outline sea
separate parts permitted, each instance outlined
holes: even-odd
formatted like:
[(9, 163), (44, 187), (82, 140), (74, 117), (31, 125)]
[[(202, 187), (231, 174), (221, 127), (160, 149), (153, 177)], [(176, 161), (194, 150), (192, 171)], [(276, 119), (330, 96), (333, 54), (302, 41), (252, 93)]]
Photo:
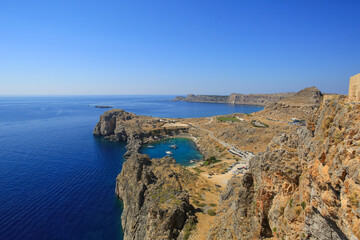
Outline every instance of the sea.
[[(168, 101), (175, 96), (27, 96), (12, 96), (10, 97), (0, 97), (0, 239), (8, 240), (17, 239), (48, 239), (71, 240), (94, 239), (119, 240), (123, 239), (121, 224), (122, 203), (115, 195), (115, 178), (121, 171), (124, 160), (125, 144), (111, 142), (100, 137), (93, 136), (92, 132), (101, 114), (109, 109), (94, 108), (98, 105), (108, 105), (141, 115), (181, 118), (202, 117), (240, 112), (249, 113), (262, 110), (262, 106), (255, 106), (201, 103), (176, 102)], [(175, 143), (179, 146), (174, 152), (174, 157), (180, 164), (187, 165), (190, 159), (200, 159), (201, 157), (194, 144), (189, 139), (177, 139)], [(152, 157), (162, 157), (171, 142), (158, 142), (154, 148), (142, 149)]]

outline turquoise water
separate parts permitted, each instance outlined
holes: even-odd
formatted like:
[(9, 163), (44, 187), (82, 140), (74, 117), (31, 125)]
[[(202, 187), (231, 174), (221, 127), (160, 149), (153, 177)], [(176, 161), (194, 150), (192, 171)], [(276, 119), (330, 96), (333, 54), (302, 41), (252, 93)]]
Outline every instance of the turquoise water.
[[(200, 103), (168, 102), (174, 96), (73, 96), (71, 97), (0, 97), (0, 240), (29, 239), (33, 240), (52, 239), (66, 240), (99, 239), (122, 239), (121, 221), (122, 205), (115, 195), (115, 179), (122, 169), (123, 155), (126, 151), (124, 144), (111, 142), (93, 136), (92, 132), (101, 115), (108, 109), (93, 108), (97, 105), (109, 105), (139, 114), (163, 117), (196, 117), (239, 112), (249, 113), (261, 110), (263, 107)], [(192, 154), (196, 155), (189, 142), (177, 143), (180, 147), (173, 153), (178, 162), (186, 163)]]
[[(176, 160), (176, 162), (184, 166), (190, 165), (190, 160), (198, 160), (202, 159), (202, 155), (200, 153), (197, 149), (195, 143), (189, 139), (185, 138), (175, 138), (171, 139), (167, 139), (154, 143), (143, 146), (141, 152), (147, 154), (152, 158), (161, 158), (167, 155), (165, 151), (170, 151), (174, 154), (170, 156)], [(170, 145), (174, 145), (178, 145), (176, 149), (170, 148)], [(149, 145), (153, 146), (153, 148), (149, 148)]]

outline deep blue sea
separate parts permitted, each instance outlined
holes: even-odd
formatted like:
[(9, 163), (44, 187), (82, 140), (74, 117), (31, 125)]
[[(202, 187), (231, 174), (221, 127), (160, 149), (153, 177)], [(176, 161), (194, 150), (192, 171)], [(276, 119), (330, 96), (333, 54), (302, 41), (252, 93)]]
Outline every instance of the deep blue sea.
[[(68, 96), (64, 97), (0, 97), (0, 239), (32, 239), (36, 240), (47, 239), (75, 240), (88, 239), (122, 239), (121, 220), (122, 203), (116, 197), (114, 191), (116, 177), (121, 170), (125, 151), (124, 144), (111, 142), (92, 135), (92, 131), (101, 114), (108, 109), (93, 108), (97, 105), (109, 105), (138, 114), (161, 117), (199, 117), (240, 112), (249, 113), (261, 110), (263, 107), (251, 106), (238, 106), (223, 104), (173, 102), (167, 101), (175, 96)], [(184, 142), (185, 146), (176, 150), (176, 157), (180, 162), (185, 158), (184, 163), (193, 156), (181, 156), (186, 146), (196, 155), (198, 154), (191, 143)], [(163, 154), (163, 148), (159, 145), (159, 151)], [(148, 153), (156, 157), (157, 152)]]

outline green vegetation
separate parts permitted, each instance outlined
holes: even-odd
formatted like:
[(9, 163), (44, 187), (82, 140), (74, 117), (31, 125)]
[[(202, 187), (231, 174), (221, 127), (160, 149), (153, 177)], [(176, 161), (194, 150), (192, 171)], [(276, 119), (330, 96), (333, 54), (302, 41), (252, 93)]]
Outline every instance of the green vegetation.
[(304, 200), (301, 204), (301, 206), (304, 210), (306, 208), (306, 204)]
[(181, 167), (182, 171), (183, 170), (182, 174), (183, 173), (185, 178), (190, 180), (194, 180), (194, 181), (198, 178), (198, 174), (196, 174), (192, 172), (185, 167)]
[(359, 201), (358, 197), (356, 193), (352, 193), (350, 196), (350, 201), (354, 206), (358, 206)]
[(161, 204), (166, 203), (180, 204), (182, 202), (178, 199), (175, 199), (175, 198), (178, 194), (177, 190), (166, 188), (161, 187), (163, 186), (159, 186), (150, 196), (155, 200)]
[(217, 215), (216, 214), (216, 212), (211, 209), (210, 209), (207, 211), (208, 215), (213, 216)]
[(218, 117), (217, 119), (221, 122), (236, 122), (241, 121), (235, 117)]
[(211, 207), (216, 207), (217, 205), (213, 203), (209, 204)]
[(276, 226), (275, 228), (274, 226), (273, 231), (276, 232), (277, 230)]
[(196, 224), (194, 219), (190, 219), (188, 222), (188, 223), (185, 224), (184, 229), (184, 240), (188, 240), (190, 236), (192, 231), (196, 229)]
[(289, 205), (291, 206), (289, 207), (292, 207), (293, 199), (290, 199)]
[(197, 207), (205, 207), (206, 205), (207, 204), (197, 201), (199, 200), (194, 199), (193, 202)]
[(217, 162), (219, 162), (221, 161), (217, 159), (216, 156), (212, 156), (208, 158), (204, 161), (203, 166), (207, 166), (213, 164)]
[(198, 174), (202, 173), (200, 172), (204, 172), (204, 171), (196, 167), (192, 169), (194, 169), (197, 173)]

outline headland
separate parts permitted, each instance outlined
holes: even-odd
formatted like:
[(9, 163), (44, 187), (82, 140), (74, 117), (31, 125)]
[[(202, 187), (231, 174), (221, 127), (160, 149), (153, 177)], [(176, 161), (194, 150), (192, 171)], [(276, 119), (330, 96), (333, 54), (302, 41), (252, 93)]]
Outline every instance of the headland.
[[(323, 95), (315, 86), (300, 91), (266, 106), (264, 110), (251, 114), (235, 114), (202, 118), (181, 119), (140, 116), (117, 109), (104, 112), (94, 130), (94, 135), (101, 135), (113, 141), (123, 141), (127, 143), (126, 161), (121, 172), (116, 180), (116, 194), (125, 203), (122, 218), (125, 239), (283, 239), (287, 238), (302, 239), (360, 239), (360, 174), (358, 170), (360, 166), (360, 134), (359, 130), (360, 118), (360, 105), (352, 102), (344, 95)], [(175, 136), (192, 137), (205, 159), (194, 166), (185, 167), (178, 164), (170, 157), (159, 159), (151, 159), (146, 155), (138, 153), (142, 145)]]

